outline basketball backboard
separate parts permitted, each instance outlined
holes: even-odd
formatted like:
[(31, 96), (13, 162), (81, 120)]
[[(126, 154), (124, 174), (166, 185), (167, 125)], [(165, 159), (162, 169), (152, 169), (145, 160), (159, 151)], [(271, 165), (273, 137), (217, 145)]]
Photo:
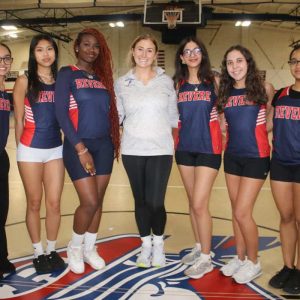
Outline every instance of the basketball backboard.
[(151, 0), (145, 0), (144, 5), (144, 25), (166, 25), (170, 29), (174, 28), (178, 25), (201, 25), (201, 0), (196, 0), (192, 1), (188, 0), (170, 1), (166, 0), (159, 0), (155, 1)]

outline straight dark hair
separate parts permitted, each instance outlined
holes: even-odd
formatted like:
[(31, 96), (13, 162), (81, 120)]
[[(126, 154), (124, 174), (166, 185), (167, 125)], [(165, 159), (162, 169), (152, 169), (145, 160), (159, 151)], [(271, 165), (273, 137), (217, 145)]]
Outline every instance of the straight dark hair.
[(54, 49), (55, 53), (55, 60), (51, 66), (51, 73), (55, 81), (57, 76), (58, 62), (58, 48), (56, 43), (53, 38), (49, 35), (45, 34), (40, 34), (33, 37), (30, 44), (29, 54), (28, 67), (28, 85), (27, 96), (31, 105), (37, 101), (39, 93), (42, 89), (42, 85), (39, 78), (37, 70), (38, 70), (38, 66), (35, 55), (35, 49), (38, 43), (42, 40), (46, 40), (51, 44)]

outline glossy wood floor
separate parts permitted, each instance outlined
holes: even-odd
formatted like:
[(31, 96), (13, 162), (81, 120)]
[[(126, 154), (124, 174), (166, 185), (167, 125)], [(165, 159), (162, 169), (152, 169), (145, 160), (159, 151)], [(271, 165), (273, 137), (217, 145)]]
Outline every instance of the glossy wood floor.
[[(300, 297), (284, 295), (282, 291), (273, 289), (268, 286), (268, 281), (272, 275), (282, 267), (281, 251), (278, 245), (278, 230), (279, 216), (272, 197), (268, 179), (260, 194), (255, 207), (254, 215), (258, 225), (261, 238), (271, 238), (261, 241), (260, 252), (260, 259), (263, 269), (263, 274), (255, 281), (255, 285), (272, 294), (272, 296), (266, 296), (269, 299), (300, 299)], [(100, 240), (126, 234), (137, 234), (133, 211), (133, 200), (127, 177), (121, 161), (115, 163), (110, 183), (105, 197), (103, 218), (100, 227), (98, 236)], [(14, 140), (14, 131), (11, 127), (7, 149), (9, 154), (11, 166), (10, 173), (10, 207), (7, 225), (9, 252), (12, 260), (32, 254), (32, 246), (24, 222), (25, 218), (26, 202), (23, 188), (16, 164), (16, 148)], [(168, 237), (165, 242), (166, 253), (177, 254), (182, 250), (193, 247), (194, 242), (188, 214), (188, 207), (186, 195), (175, 163), (174, 162), (169, 182), (166, 198), (166, 207), (168, 214), (167, 224), (165, 233)], [(213, 188), (210, 204), (211, 212), (213, 219), (213, 233), (215, 241), (213, 245), (217, 249), (221, 241), (225, 252), (224, 242), (232, 235), (231, 218), (231, 210), (224, 179), (222, 167)], [(65, 248), (70, 238), (72, 227), (73, 212), (78, 203), (77, 196), (71, 182), (66, 173), (64, 189), (61, 203), (62, 221), (58, 239), (58, 248)], [(218, 294), (219, 286), (218, 281), (211, 280), (212, 290), (203, 297), (197, 296), (197, 298), (208, 299), (266, 299), (265, 296), (241, 294), (223, 296)], [(163, 292), (158, 299), (195, 299), (186, 295), (175, 294), (169, 295)], [(127, 299), (152, 299), (151, 295), (144, 292), (141, 289)], [(43, 205), (41, 214), (44, 221), (45, 210)], [(218, 262), (225, 262), (224, 255)], [(106, 299), (120, 299), (111, 296)], [(74, 299), (72, 298), (55, 298), (59, 299)], [(43, 240), (45, 238), (43, 229)], [(199, 278), (196, 282), (203, 280)]]

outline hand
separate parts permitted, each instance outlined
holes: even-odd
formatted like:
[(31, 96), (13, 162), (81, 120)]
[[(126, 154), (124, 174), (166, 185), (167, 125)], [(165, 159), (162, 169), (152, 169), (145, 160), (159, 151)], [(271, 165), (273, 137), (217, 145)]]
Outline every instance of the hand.
[(80, 159), (81, 164), (86, 172), (90, 174), (92, 176), (96, 175), (96, 170), (94, 164), (93, 159), (90, 153), (87, 150), (87, 152), (79, 156), (79, 161)]

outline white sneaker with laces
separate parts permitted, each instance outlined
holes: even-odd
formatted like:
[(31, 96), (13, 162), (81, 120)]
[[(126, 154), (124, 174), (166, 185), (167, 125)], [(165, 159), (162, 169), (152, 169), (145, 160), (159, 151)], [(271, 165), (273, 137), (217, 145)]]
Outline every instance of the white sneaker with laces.
[(194, 279), (198, 279), (202, 277), (213, 270), (213, 266), (211, 260), (212, 259), (202, 259), (204, 258), (200, 256), (200, 257), (196, 259), (195, 263), (190, 267), (185, 270), (184, 273), (187, 276)]
[(99, 256), (96, 245), (92, 250), (86, 251), (86, 249), (83, 253), (83, 257), (84, 261), (85, 262), (90, 265), (93, 269), (98, 270), (100, 270), (104, 268), (106, 264), (105, 265), (105, 261)]
[(164, 267), (166, 264), (166, 260), (164, 250), (164, 244), (163, 242), (161, 243), (157, 243), (159, 244), (154, 243), (152, 249), (152, 266), (155, 267)]
[(195, 263), (196, 259), (200, 257), (201, 253), (201, 251), (195, 246), (191, 251), (191, 252), (182, 257), (181, 262), (182, 263), (186, 265), (193, 265)]
[(136, 263), (137, 266), (143, 268), (149, 268), (151, 265), (151, 247), (150, 245), (145, 246), (142, 245), (141, 249), (141, 253), (138, 256)]
[(248, 283), (256, 278), (262, 274), (262, 270), (261, 267), (260, 262), (257, 262), (255, 265), (252, 261), (248, 260), (247, 260), (233, 276), (234, 279), (237, 283), (242, 284)]
[(226, 264), (221, 267), (220, 270), (223, 274), (224, 275), (229, 277), (234, 275), (240, 268), (244, 263), (245, 265), (246, 260), (242, 261), (236, 256), (233, 258)]
[(78, 247), (75, 247), (71, 246), (71, 242), (70, 242), (67, 248), (67, 254), (69, 267), (71, 271), (77, 274), (81, 274), (84, 273), (85, 268), (84, 266), (83, 255), (83, 251), (82, 246)]

